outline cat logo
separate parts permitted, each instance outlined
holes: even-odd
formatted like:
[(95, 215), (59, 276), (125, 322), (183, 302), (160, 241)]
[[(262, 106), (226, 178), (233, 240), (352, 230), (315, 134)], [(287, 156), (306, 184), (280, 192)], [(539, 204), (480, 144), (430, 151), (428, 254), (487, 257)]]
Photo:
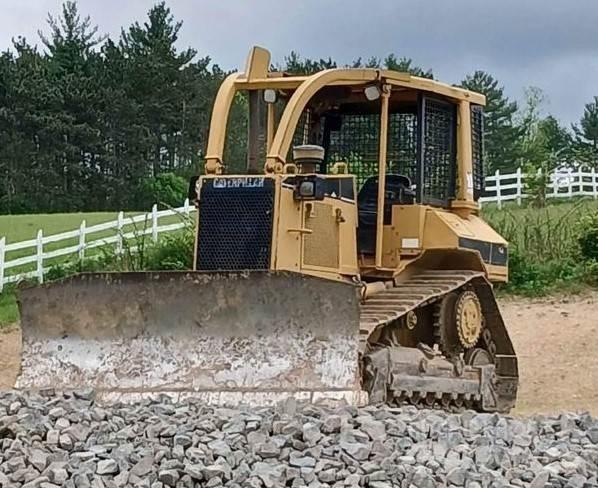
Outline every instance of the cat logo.
[(232, 188), (259, 188), (264, 187), (264, 177), (231, 177), (229, 178), (214, 178), (213, 183), (213, 188), (217, 189)]

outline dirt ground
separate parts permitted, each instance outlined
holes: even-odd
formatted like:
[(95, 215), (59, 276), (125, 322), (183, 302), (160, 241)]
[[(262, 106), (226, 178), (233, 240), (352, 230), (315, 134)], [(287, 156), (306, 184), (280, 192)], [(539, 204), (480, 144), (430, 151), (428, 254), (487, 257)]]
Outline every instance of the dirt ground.
[(0, 389), (10, 388), (14, 383), (19, 367), (21, 343), (20, 331), (17, 326), (10, 326), (5, 328), (0, 329)]
[[(513, 413), (527, 415), (537, 413), (549, 413), (563, 411), (589, 411), (598, 416), (598, 292), (588, 292), (577, 296), (557, 297), (538, 300), (502, 298), (500, 305), (518, 355), (521, 380), (517, 406)], [(20, 332), (16, 326), (0, 331), (0, 389), (9, 388), (13, 385), (19, 368)]]
[(538, 300), (506, 299), (499, 302), (519, 359), (520, 389), (515, 413), (526, 414), (589, 410), (594, 416), (598, 415), (598, 292), (588, 292), (577, 296), (569, 296)]

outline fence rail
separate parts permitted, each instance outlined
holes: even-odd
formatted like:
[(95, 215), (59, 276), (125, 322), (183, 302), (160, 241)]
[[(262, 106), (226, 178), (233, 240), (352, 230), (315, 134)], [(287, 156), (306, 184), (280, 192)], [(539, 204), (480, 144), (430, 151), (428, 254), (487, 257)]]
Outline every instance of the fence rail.
[[(114, 246), (116, 254), (122, 254), (125, 240), (140, 236), (150, 235), (153, 242), (157, 242), (159, 234), (176, 230), (185, 226), (184, 222), (172, 223), (160, 225), (160, 219), (180, 214), (188, 215), (195, 210), (186, 199), (183, 206), (176, 209), (158, 211), (156, 204), (149, 213), (128, 217), (121, 211), (116, 220), (89, 226), (84, 219), (78, 229), (46, 236), (39, 230), (35, 239), (12, 243), (6, 243), (5, 237), (0, 237), (0, 293), (5, 284), (17, 282), (21, 280), (33, 278), (41, 283), (44, 279), (44, 275), (49, 269), (46, 262), (61, 256), (77, 255), (80, 260), (85, 259), (86, 251), (103, 246)], [(577, 196), (590, 196), (598, 199), (598, 173), (595, 169), (587, 170), (579, 169), (573, 170), (560, 170), (550, 174), (546, 190), (546, 198), (569, 198)], [(500, 209), (504, 202), (515, 201), (519, 206), (529, 195), (525, 192), (527, 175), (520, 168), (514, 173), (502, 174), (497, 170), (494, 175), (486, 177), (486, 193), (480, 200), (480, 204), (495, 202)], [(52, 250), (45, 248), (47, 244), (72, 240), (77, 239), (77, 243)], [(17, 258), (7, 259), (7, 253), (31, 248), (31, 253)], [(35, 263), (35, 270), (12, 273), (8, 270)], [(126, 228), (141, 223), (145, 224), (144, 229), (125, 232)], [(111, 235), (89, 239), (95, 233), (114, 231)]]
[[(158, 210), (155, 204), (150, 212), (133, 216), (125, 216), (121, 210), (115, 220), (88, 226), (83, 219), (78, 229), (45, 236), (42, 230), (38, 230), (36, 238), (12, 243), (6, 243), (6, 237), (0, 237), (0, 293), (6, 284), (13, 283), (27, 279), (34, 279), (43, 284), (45, 274), (49, 271), (48, 261), (63, 256), (75, 255), (81, 260), (85, 259), (87, 251), (101, 247), (113, 246), (116, 254), (122, 254), (124, 250), (124, 243), (129, 239), (150, 235), (153, 242), (157, 242), (160, 234), (180, 229), (185, 226), (185, 221), (165, 223), (161, 224), (160, 220), (168, 217), (184, 215), (189, 216), (195, 209), (186, 198), (184, 205), (178, 208), (165, 210)], [(35, 264), (33, 270), (10, 273), (14, 268)], [(66, 241), (66, 246), (51, 250), (47, 249), (46, 245)], [(25, 251), (24, 256), (9, 258), (7, 254), (16, 251)], [(142, 228), (138, 229), (138, 224), (143, 224)], [(76, 239), (76, 244), (71, 243)], [(135, 246), (129, 249), (135, 250)]]
[[(548, 181), (545, 194), (546, 198), (570, 198), (578, 196), (588, 196), (598, 199), (598, 172), (594, 169), (579, 169), (558, 170), (549, 174)], [(515, 201), (518, 205), (522, 205), (522, 200), (530, 197), (526, 192), (526, 182), (530, 177), (519, 168), (515, 173), (502, 174), (497, 170), (494, 175), (485, 177), (486, 187), (485, 195), (480, 199), (480, 203), (495, 202), (500, 209), (504, 202)]]

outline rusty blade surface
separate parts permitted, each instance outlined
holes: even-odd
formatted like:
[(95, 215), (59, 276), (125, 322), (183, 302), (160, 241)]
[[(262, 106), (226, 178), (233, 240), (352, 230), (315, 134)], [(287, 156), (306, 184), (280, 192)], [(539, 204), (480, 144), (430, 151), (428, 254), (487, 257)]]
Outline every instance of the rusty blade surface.
[(306, 398), (341, 397), (353, 403), (360, 402), (358, 367), (359, 294), (355, 286), (292, 273), (252, 272), (230, 273), (171, 272), (103, 273), (82, 274), (57, 282), (21, 290), (19, 294), (23, 340), (22, 369), (15, 387), (31, 389), (53, 388), (62, 390), (92, 387), (107, 399), (139, 398), (147, 394), (197, 395), (217, 403), (227, 403), (226, 399), (258, 399), (259, 404), (291, 395)]

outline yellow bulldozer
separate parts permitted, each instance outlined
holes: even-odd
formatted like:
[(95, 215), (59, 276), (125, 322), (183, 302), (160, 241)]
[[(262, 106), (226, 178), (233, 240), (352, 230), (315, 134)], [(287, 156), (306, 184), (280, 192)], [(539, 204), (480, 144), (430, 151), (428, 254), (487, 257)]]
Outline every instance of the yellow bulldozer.
[[(215, 98), (203, 174), (191, 181), (190, 196), (198, 207), (193, 270), (181, 272), (84, 273), (59, 281), (23, 289), (19, 296), (23, 338), (22, 366), (17, 388), (66, 390), (91, 387), (102, 401), (130, 401), (162, 393), (179, 400), (193, 397), (211, 404), (273, 404), (289, 397), (314, 402), (413, 404), (421, 407), (505, 412), (514, 406), (518, 384), (517, 358), (494, 296), (492, 283), (508, 280), (507, 242), (479, 217), (478, 200), (483, 190), (483, 95), (431, 80), (382, 69), (328, 69), (305, 77), (270, 71), (270, 53), (256, 46), (251, 50), (245, 71), (232, 74), (224, 80)], [(225, 156), (234, 142), (226, 131), (232, 106), (239, 93), (246, 102), (248, 134), (244, 172), (228, 174), (233, 162)]]

